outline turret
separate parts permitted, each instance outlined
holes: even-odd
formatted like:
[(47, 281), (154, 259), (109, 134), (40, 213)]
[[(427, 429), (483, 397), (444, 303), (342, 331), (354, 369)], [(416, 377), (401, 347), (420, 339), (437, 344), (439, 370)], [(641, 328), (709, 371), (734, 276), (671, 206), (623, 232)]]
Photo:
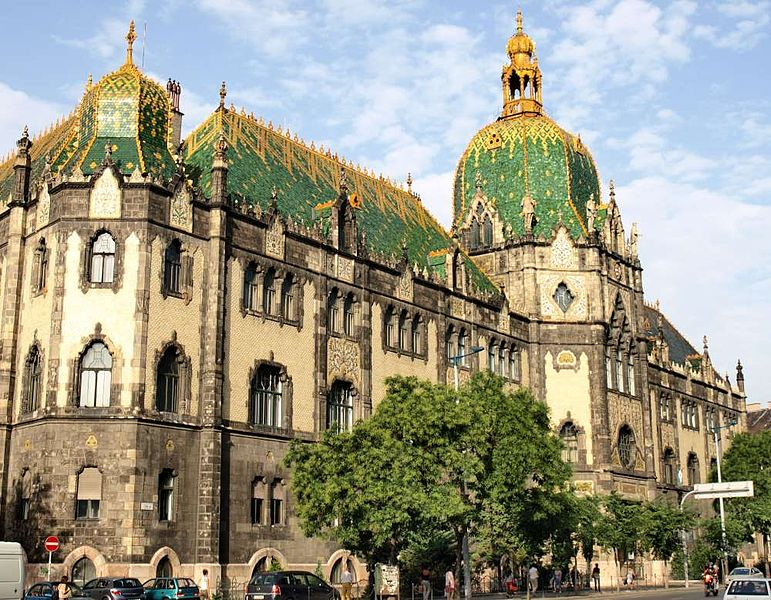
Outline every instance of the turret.
[(542, 113), (541, 84), (541, 73), (535, 53), (535, 45), (531, 38), (524, 33), (521, 10), (517, 12), (517, 33), (508, 40), (507, 49), (511, 64), (503, 67), (502, 76), (503, 98), (503, 105), (502, 118), (523, 113)]
[(181, 86), (178, 81), (169, 79), (166, 88), (169, 99), (171, 113), (170, 118), (169, 145), (172, 152), (176, 152), (181, 142), (182, 122), (183, 114), (180, 110), (180, 106)]
[(739, 389), (743, 394), (745, 391), (745, 387), (743, 371), (743, 367), (740, 360), (737, 360), (736, 371), (736, 382)]
[(17, 152), (14, 167), (14, 184), (11, 201), (11, 205), (25, 205), (28, 199), (31, 173), (31, 163), (30, 150), (33, 144), (29, 138), (28, 128), (25, 125), (22, 136), (17, 142)]

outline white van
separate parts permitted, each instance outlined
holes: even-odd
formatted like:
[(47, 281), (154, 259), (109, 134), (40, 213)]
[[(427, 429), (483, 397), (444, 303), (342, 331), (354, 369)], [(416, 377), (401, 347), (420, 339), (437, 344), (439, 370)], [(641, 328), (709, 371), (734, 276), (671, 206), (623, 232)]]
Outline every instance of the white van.
[(26, 555), (20, 544), (15, 542), (0, 542), (0, 600), (22, 600), (24, 593)]

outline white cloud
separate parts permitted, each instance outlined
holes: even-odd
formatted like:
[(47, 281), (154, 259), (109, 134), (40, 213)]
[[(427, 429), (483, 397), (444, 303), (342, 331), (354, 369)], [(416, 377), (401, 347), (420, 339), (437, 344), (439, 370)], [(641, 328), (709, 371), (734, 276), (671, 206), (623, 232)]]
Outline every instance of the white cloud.
[[(749, 50), (758, 44), (767, 34), (766, 30), (771, 20), (771, 2), (765, 0), (758, 2), (751, 2), (743, 0), (723, 0), (715, 4), (716, 11), (722, 15), (719, 25), (701, 25), (694, 32), (696, 37), (706, 40), (717, 48), (732, 49), (742, 51)], [(733, 19), (732, 24), (728, 19)]]
[(66, 112), (64, 108), (56, 103), (33, 97), (23, 91), (15, 89), (0, 81), (0, 156), (5, 157), (7, 152), (13, 150), (15, 141), (21, 137), (23, 126), (28, 125), (31, 136), (51, 125)]

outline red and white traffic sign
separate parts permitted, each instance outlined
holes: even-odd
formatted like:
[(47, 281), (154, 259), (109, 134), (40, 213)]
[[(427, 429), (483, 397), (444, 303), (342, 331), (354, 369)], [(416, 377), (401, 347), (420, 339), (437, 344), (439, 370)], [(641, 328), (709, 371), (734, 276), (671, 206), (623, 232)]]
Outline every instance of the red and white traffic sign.
[(48, 536), (44, 542), (44, 547), (46, 551), (51, 552), (58, 550), (60, 545), (59, 540), (57, 536)]

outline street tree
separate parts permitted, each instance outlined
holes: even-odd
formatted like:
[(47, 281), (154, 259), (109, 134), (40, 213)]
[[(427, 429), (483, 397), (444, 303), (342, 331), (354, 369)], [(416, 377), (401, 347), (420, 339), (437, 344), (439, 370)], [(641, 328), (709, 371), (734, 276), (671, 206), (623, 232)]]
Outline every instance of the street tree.
[(647, 519), (648, 513), (642, 503), (629, 501), (621, 497), (617, 492), (613, 491), (601, 500), (601, 516), (598, 523), (597, 532), (597, 540), (600, 545), (613, 553), (616, 570), (616, 590), (620, 590), (621, 566), (632, 551), (637, 555), (642, 548), (642, 539), (647, 527)]
[(644, 517), (645, 530), (642, 539), (645, 549), (650, 551), (656, 559), (664, 561), (665, 565), (664, 574), (665, 587), (669, 587), (668, 571), (667, 565), (674, 555), (682, 546), (682, 532), (693, 527), (695, 520), (694, 515), (690, 512), (681, 511), (678, 506), (674, 506), (663, 499), (658, 499), (644, 504), (644, 509), (647, 513)]
[[(723, 480), (730, 481), (752, 480), (754, 484), (754, 498), (735, 498), (725, 503), (727, 513), (735, 520), (745, 524), (749, 530), (763, 534), (771, 541), (771, 431), (764, 431), (756, 434), (740, 433), (734, 437), (723, 458), (722, 469)], [(764, 561), (766, 568), (766, 575), (770, 577), (769, 566), (768, 544), (764, 544)]]

